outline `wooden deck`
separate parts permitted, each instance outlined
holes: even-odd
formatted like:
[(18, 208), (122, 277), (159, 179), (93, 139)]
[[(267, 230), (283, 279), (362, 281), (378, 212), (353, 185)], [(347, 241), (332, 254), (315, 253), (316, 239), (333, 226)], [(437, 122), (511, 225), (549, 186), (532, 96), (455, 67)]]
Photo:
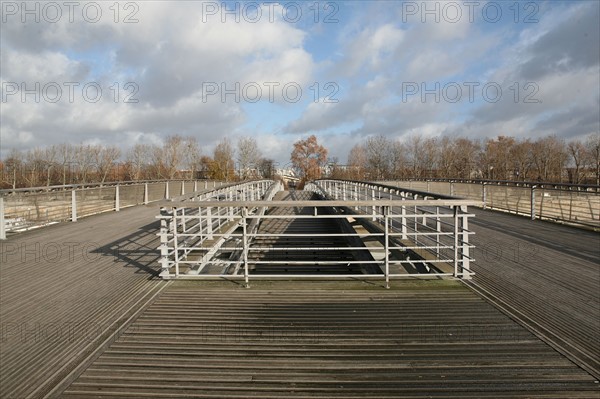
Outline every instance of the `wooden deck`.
[(158, 267), (155, 234), (159, 224), (153, 220), (158, 211), (155, 206), (141, 207), (89, 217), (74, 223), (65, 223), (13, 236), (9, 240), (1, 242), (0, 299), (1, 338), (0, 353), (0, 398), (13, 398), (40, 397), (119, 329), (131, 314), (165, 283), (157, 277)]
[[(148, 206), (99, 215), (14, 236), (0, 243), (0, 398), (77, 397), (200, 397), (302, 397), (418, 397), (423, 395), (453, 397), (599, 397), (598, 370), (600, 331), (600, 234), (500, 213), (480, 211), (472, 222), (476, 277), (471, 284), (476, 293), (457, 283), (444, 282), (429, 286), (397, 281), (391, 291), (367, 284), (344, 290), (335, 285), (291, 290), (289, 286), (258, 286), (248, 290), (232, 286), (198, 286), (196, 282), (166, 282), (158, 280), (156, 206)], [(481, 294), (552, 344), (548, 345), (476, 294)], [(569, 359), (556, 351), (555, 347), (568, 354)]]
[(361, 398), (436, 397), (454, 398), (591, 397), (599, 390), (593, 378), (457, 281), (395, 282), (391, 290), (359, 283), (337, 283), (327, 289), (318, 289), (319, 282), (255, 284), (254, 289), (198, 282), (175, 282), (62, 394), (62, 398), (136, 398), (141, 397), (166, 398)]
[(523, 321), (575, 359), (596, 377), (600, 379), (600, 233), (575, 228), (544, 221), (531, 221), (523, 217), (493, 211), (473, 210), (477, 216), (472, 220), (471, 229), (476, 232), (472, 241), (476, 246), (474, 253), (476, 261), (473, 266), (476, 275), (473, 281), (475, 288), (483, 289), (489, 298), (503, 303), (506, 310)]

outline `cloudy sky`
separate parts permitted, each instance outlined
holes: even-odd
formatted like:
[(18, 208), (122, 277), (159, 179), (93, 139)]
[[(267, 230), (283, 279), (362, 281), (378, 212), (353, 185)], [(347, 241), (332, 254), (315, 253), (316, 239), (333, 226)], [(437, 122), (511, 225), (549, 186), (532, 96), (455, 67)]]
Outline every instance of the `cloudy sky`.
[(288, 161), (293, 141), (314, 133), (342, 163), (351, 147), (368, 136), (381, 134), (402, 140), (412, 135), (484, 137), (507, 135), (532, 138), (552, 134), (569, 139), (600, 131), (600, 74), (599, 1), (475, 2), (451, 1), (375, 1), (206, 2), (186, 1), (84, 2), (1, 2), (1, 148), (3, 157), (12, 148), (25, 149), (62, 142), (118, 144), (125, 149), (138, 142), (158, 143), (170, 134), (195, 136), (207, 155), (222, 137), (254, 136), (265, 154), (282, 164)]

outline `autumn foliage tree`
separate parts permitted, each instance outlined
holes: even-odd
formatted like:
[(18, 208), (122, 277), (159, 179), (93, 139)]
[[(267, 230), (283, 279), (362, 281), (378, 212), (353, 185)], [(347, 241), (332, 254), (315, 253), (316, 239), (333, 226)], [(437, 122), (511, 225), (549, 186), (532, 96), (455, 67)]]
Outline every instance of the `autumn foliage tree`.
[(300, 177), (305, 180), (313, 180), (321, 177), (322, 167), (326, 166), (328, 152), (326, 148), (319, 144), (315, 135), (312, 135), (304, 140), (300, 140), (295, 143), (291, 156), (291, 161), (296, 170), (300, 172)]

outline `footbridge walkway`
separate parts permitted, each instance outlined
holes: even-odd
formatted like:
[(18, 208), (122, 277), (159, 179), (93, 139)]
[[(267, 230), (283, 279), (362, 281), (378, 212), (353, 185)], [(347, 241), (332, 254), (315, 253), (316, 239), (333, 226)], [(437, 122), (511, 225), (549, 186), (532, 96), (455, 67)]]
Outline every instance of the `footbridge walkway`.
[(258, 398), (525, 397), (596, 397), (600, 387), (600, 237), (597, 232), (480, 208), (481, 202), (383, 184), (329, 180), (317, 180), (301, 191), (284, 191), (276, 182), (265, 180), (233, 184), (182, 186), (175, 196), (158, 193), (155, 203), (142, 204), (7, 236), (0, 244), (0, 396), (10, 398), (159, 397)]

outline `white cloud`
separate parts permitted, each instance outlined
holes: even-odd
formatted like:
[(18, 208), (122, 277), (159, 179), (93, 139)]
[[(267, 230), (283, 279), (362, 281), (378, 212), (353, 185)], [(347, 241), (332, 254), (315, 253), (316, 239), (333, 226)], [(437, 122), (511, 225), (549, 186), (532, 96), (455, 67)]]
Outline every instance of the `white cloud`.
[[(137, 23), (121, 23), (127, 12), (121, 8), (121, 22), (114, 23), (111, 2), (103, 3), (103, 18), (95, 25), (81, 20), (80, 13), (72, 25), (65, 17), (58, 23), (20, 23), (19, 17), (1, 25), (1, 82), (41, 82), (97, 82), (103, 89), (102, 99), (96, 103), (85, 102), (78, 87), (73, 104), (64, 99), (58, 103), (22, 101), (19, 94), (2, 103), (2, 154), (9, 148), (23, 148), (60, 142), (96, 141), (129, 145), (136, 142), (158, 142), (169, 133), (196, 135), (207, 149), (224, 136), (234, 134), (257, 135), (247, 126), (250, 120), (258, 128), (270, 126), (258, 135), (268, 155), (278, 160), (288, 158), (292, 142), (308, 132), (318, 133), (342, 160), (345, 151), (366, 135), (385, 134), (395, 138), (410, 134), (466, 134), (476, 137), (503, 135), (540, 135), (550, 131), (564, 137), (573, 137), (599, 128), (598, 4), (594, 2), (541, 3), (536, 24), (514, 24), (510, 14), (504, 24), (470, 23), (464, 14), (459, 22), (421, 23), (419, 16), (405, 24), (400, 16), (401, 2), (341, 2), (338, 25), (290, 24), (279, 15), (270, 23), (264, 7), (260, 22), (220, 23), (220, 14), (203, 21), (202, 2), (138, 2)], [(232, 100), (231, 95), (222, 103), (220, 93), (203, 101), (203, 82), (226, 83), (229, 88), (236, 84), (275, 82), (301, 84), (305, 99), (312, 95), (308, 88), (314, 82), (338, 82), (337, 104), (304, 101), (295, 105), (275, 103), (272, 122), (268, 110), (259, 108), (264, 121), (246, 113), (256, 109)], [(485, 103), (478, 92), (475, 104), (421, 101), (420, 94), (402, 102), (402, 82), (424, 82), (429, 87), (448, 81), (497, 82), (502, 85), (503, 99), (497, 103)], [(539, 88), (537, 105), (512, 101), (511, 84), (518, 83), (522, 100), (527, 91), (523, 85), (533, 81)], [(124, 103), (126, 81), (138, 84), (137, 104)], [(115, 103), (111, 86), (118, 81), (120, 98)], [(452, 2), (438, 2), (442, 9)]]
[(365, 28), (355, 37), (348, 38), (344, 59), (339, 62), (342, 71), (349, 75), (356, 74), (362, 68), (377, 69), (382, 67), (393, 55), (404, 40), (404, 32), (390, 24), (387, 24), (380, 27), (372, 28)]
[[(73, 103), (69, 102), (66, 91), (59, 103), (51, 104), (44, 95), (37, 104), (30, 95), (23, 104), (19, 94), (9, 97), (2, 107), (2, 146), (13, 145), (21, 148), (33, 144), (42, 145), (64, 141), (85, 141), (128, 135), (128, 142), (137, 140), (131, 132), (161, 136), (178, 133), (195, 135), (205, 141), (216, 140), (242, 126), (246, 118), (241, 104), (229, 99), (223, 103), (218, 95), (205, 102), (202, 98), (202, 84), (206, 82), (227, 83), (227, 87), (234, 87), (234, 83), (261, 82), (295, 82), (305, 85), (313, 79), (314, 64), (311, 55), (303, 47), (305, 32), (279, 19), (272, 23), (266, 17), (257, 23), (222, 24), (218, 15), (203, 23), (201, 2), (146, 2), (136, 3), (139, 8), (135, 16), (140, 22), (131, 24), (114, 23), (110, 3), (102, 3), (103, 17), (96, 25), (77, 19), (71, 24), (66, 18), (55, 24), (42, 22), (22, 24), (18, 18), (2, 24), (2, 80), (6, 82), (26, 82), (29, 89), (38, 81), (42, 87), (49, 82), (79, 82)], [(81, 86), (92, 81), (101, 86), (103, 97), (93, 104), (81, 97)], [(125, 96), (132, 93), (123, 86), (131, 81), (140, 89), (134, 96), (140, 103), (134, 104), (123, 103)], [(114, 81), (119, 85), (119, 95), (115, 103)], [(121, 9), (121, 20), (128, 14)]]

